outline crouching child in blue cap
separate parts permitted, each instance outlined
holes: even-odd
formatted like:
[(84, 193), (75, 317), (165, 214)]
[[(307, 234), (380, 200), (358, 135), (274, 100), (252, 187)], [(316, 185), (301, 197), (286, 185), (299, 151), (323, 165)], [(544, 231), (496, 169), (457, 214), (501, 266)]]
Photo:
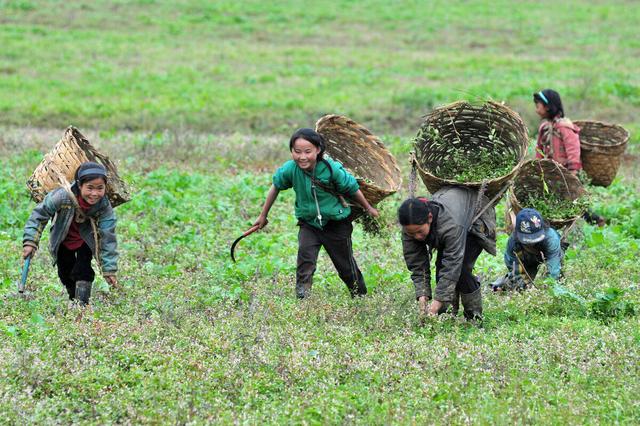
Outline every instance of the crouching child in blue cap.
[(71, 300), (76, 300), (82, 305), (88, 304), (95, 274), (90, 261), (95, 257), (105, 279), (110, 285), (117, 285), (116, 273), (118, 256), (115, 230), (116, 219), (109, 201), (106, 195), (107, 171), (100, 163), (86, 162), (80, 165), (75, 173), (75, 181), (70, 189), (62, 187), (49, 192), (44, 199), (32, 212), (24, 228), (23, 245), (23, 259), (32, 256), (38, 248), (42, 233), (49, 220), (53, 219), (49, 242), (49, 251), (58, 270), (58, 276), (65, 287)]
[(532, 283), (537, 274), (540, 264), (546, 263), (547, 269), (547, 275), (557, 280), (561, 275), (561, 267), (564, 254), (561, 244), (560, 236), (556, 230), (548, 226), (539, 212), (534, 209), (526, 208), (517, 213), (514, 230), (509, 239), (504, 256), (504, 260), (509, 273), (495, 281), (492, 285), (493, 291), (510, 290), (522, 290)]

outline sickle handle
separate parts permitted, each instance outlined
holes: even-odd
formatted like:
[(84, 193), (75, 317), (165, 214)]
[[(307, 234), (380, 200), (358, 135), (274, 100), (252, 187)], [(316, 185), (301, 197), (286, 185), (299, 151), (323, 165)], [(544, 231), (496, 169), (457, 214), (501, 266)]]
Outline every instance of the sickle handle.
[(255, 225), (253, 226), (242, 234), (242, 237), (245, 237), (258, 230), (259, 229), (259, 225)]
[(24, 265), (22, 269), (22, 272), (20, 284), (18, 289), (20, 293), (23, 293), (25, 289), (26, 285), (27, 277), (30, 265), (31, 257), (31, 255), (25, 259)]

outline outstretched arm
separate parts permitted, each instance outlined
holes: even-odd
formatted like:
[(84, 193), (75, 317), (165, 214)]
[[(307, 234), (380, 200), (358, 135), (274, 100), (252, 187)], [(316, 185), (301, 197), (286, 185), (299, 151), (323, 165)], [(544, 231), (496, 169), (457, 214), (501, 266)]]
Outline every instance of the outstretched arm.
[(261, 212), (258, 218), (254, 223), (254, 226), (258, 225), (260, 229), (264, 228), (268, 223), (267, 216), (279, 193), (279, 191), (273, 184), (269, 191)]
[(54, 198), (54, 192), (50, 192), (41, 203), (38, 204), (31, 214), (25, 225), (23, 239), (23, 259), (35, 253), (39, 245), (40, 239), (45, 228), (50, 219), (54, 217), (59, 207), (59, 197)]

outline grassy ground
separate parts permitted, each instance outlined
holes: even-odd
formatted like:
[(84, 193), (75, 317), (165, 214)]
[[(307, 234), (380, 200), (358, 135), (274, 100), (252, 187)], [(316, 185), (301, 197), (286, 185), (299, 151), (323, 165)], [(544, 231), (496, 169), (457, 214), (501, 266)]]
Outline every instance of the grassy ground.
[[(637, 398), (640, 333), (636, 316), (600, 320), (590, 306), (598, 295), (612, 286), (626, 291), (624, 300), (640, 308), (638, 250), (640, 239), (638, 180), (625, 177), (606, 191), (596, 191), (596, 208), (612, 218), (612, 225), (602, 230), (582, 225), (567, 256), (565, 294), (543, 284), (524, 294), (497, 295), (485, 292), (485, 327), (470, 326), (458, 319), (441, 319), (419, 327), (411, 282), (402, 261), (398, 233), (392, 217), (401, 195), (388, 202), (383, 211), (387, 224), (381, 239), (368, 236), (356, 227), (354, 249), (371, 292), (364, 300), (352, 301), (323, 254), (311, 300), (298, 303), (293, 294), (296, 245), (291, 193), (284, 193), (274, 208), (268, 229), (239, 244), (237, 266), (229, 263), (228, 245), (255, 218), (270, 181), (268, 172), (253, 168), (254, 143), (248, 139), (189, 139), (195, 158), (176, 155), (177, 140), (167, 135), (151, 138), (135, 134), (116, 134), (113, 138), (90, 134), (99, 146), (127, 159), (121, 166), (136, 195), (132, 201), (118, 208), (122, 290), (112, 290), (99, 278), (92, 311), (70, 310), (47, 256), (39, 254), (32, 269), (29, 286), (36, 298), (27, 302), (10, 297), (17, 272), (21, 226), (32, 207), (21, 184), (40, 159), (43, 132), (5, 129), (0, 191), (3, 198), (0, 269), (7, 272), (1, 284), (6, 297), (0, 300), (0, 375), (2, 379), (0, 409), (7, 422), (113, 422), (174, 423), (193, 422), (412, 423), (540, 423), (634, 423), (640, 414)], [(484, 254), (476, 269), (487, 280), (503, 272), (501, 260)], [(237, 149), (215, 165), (196, 160), (200, 151), (222, 151), (232, 142)], [(273, 143), (262, 144), (268, 161), (277, 164), (287, 155)], [(391, 147), (401, 157), (409, 141), (397, 140)], [(498, 246), (504, 248), (506, 236), (501, 235)]]
[(239, 1), (50, 1), (4, 0), (0, 4), (0, 124), (26, 124), (59, 128), (74, 122), (79, 127), (149, 129), (188, 127), (201, 130), (290, 132), (291, 127), (307, 125), (324, 113), (340, 112), (360, 119), (379, 131), (395, 129), (413, 132), (421, 115), (435, 105), (464, 98), (493, 98), (509, 102), (532, 120), (531, 93), (545, 87), (555, 87), (564, 97), (569, 115), (574, 118), (598, 118), (631, 124), (640, 111), (640, 46), (635, 23), (640, 21), (640, 5), (632, 1), (600, 2), (570, 1), (513, 2), (509, 1), (419, 2), (356, 1), (312, 2), (293, 0), (279, 2)]
[[(525, 294), (485, 294), (485, 321), (482, 329), (448, 317), (419, 326), (410, 278), (403, 263), (394, 213), (406, 191), (388, 200), (382, 209), (386, 227), (378, 239), (356, 227), (353, 246), (371, 292), (364, 300), (351, 300), (325, 255), (321, 256), (312, 299), (299, 303), (293, 295), (296, 245), (292, 192), (283, 193), (272, 211), (269, 228), (239, 243), (236, 266), (229, 263), (228, 245), (256, 218), (275, 167), (287, 158), (286, 139), (296, 125), (311, 125), (322, 113), (345, 112), (383, 136), (408, 176), (405, 159), (420, 116), (435, 104), (470, 97), (505, 99), (535, 127), (530, 93), (548, 85), (561, 91), (571, 118), (593, 117), (618, 122), (638, 134), (634, 118), (640, 108), (637, 26), (639, 8), (635, 2), (459, 2), (401, 2), (266, 3), (262, 2), (37, 2), (0, 0), (0, 267), (0, 420), (5, 423), (305, 423), (310, 424), (465, 423), (636, 424), (640, 418), (640, 330), (637, 315), (616, 315), (596, 309), (610, 287), (626, 292), (621, 298), (639, 310), (640, 178), (637, 170), (638, 136), (634, 136), (618, 180), (608, 189), (593, 189), (594, 208), (612, 219), (603, 230), (582, 223), (572, 237), (562, 288), (542, 282)], [(35, 259), (30, 277), (31, 301), (11, 298), (18, 275), (21, 229), (34, 204), (27, 199), (24, 181), (70, 122), (81, 127), (92, 142), (115, 158), (135, 197), (118, 209), (122, 289), (112, 289), (98, 277), (91, 310), (70, 309), (44, 249)], [(486, 281), (504, 272), (500, 259), (483, 254), (476, 269)]]

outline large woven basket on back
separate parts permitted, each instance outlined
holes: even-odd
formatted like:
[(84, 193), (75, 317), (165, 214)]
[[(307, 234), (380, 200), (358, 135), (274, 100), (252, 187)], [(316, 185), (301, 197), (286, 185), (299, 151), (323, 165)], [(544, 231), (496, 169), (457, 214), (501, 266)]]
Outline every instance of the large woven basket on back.
[(125, 183), (119, 176), (115, 166), (108, 157), (98, 152), (80, 132), (75, 127), (71, 126), (66, 129), (62, 138), (55, 146), (52, 151), (47, 154), (28, 180), (27, 185), (33, 199), (37, 202), (41, 202), (47, 193), (63, 185), (73, 183), (75, 172), (81, 163), (89, 161), (101, 163), (107, 170), (107, 195), (113, 207), (121, 204), (130, 200), (130, 194)]
[(401, 174), (395, 158), (384, 145), (379, 138), (374, 135), (367, 129), (349, 118), (338, 115), (325, 115), (316, 122), (316, 131), (324, 137), (326, 142), (326, 153), (332, 158), (341, 162), (347, 171), (356, 177), (362, 192), (368, 202), (374, 205), (398, 190), (402, 184)]
[(586, 120), (573, 122), (581, 129), (580, 134), (581, 158), (583, 168), (591, 180), (591, 184), (605, 187), (610, 185), (616, 175), (629, 139), (629, 132), (620, 126), (597, 121)]
[[(524, 163), (518, 171), (514, 179), (514, 183), (509, 196), (509, 202), (515, 214), (524, 208), (535, 208), (536, 206), (528, 205), (525, 200), (532, 195), (538, 198), (553, 196), (570, 204), (575, 204), (587, 194), (580, 180), (557, 162), (549, 159), (535, 159)], [(567, 225), (579, 218), (586, 211), (581, 202), (571, 215), (555, 216), (547, 214), (542, 209), (538, 208), (546, 221), (553, 227), (557, 229)]]
[(474, 104), (464, 101), (459, 101), (454, 103), (435, 109), (424, 117), (424, 121), (415, 139), (415, 157), (419, 174), (428, 190), (433, 193), (445, 185), (460, 185), (478, 188), (486, 181), (486, 195), (490, 197), (498, 193), (516, 172), (524, 157), (528, 143), (527, 128), (520, 116), (509, 108), (499, 103), (489, 101), (483, 104)]

